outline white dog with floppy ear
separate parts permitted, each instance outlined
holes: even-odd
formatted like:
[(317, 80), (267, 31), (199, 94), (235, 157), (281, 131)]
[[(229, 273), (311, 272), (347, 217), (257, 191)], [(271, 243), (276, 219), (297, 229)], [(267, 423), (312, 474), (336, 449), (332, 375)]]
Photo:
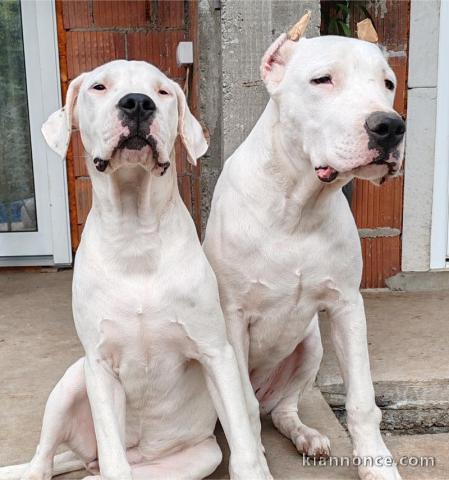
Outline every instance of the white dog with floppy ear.
[[(355, 455), (364, 458), (358, 472), (363, 480), (399, 480), (399, 474), (379, 430), (381, 414), (376, 405), (370, 371), (363, 300), (359, 292), (362, 267), (359, 236), (349, 206), (340, 189), (354, 176), (375, 181), (388, 179), (398, 173), (403, 157), (405, 124), (393, 108), (396, 79), (378, 47), (363, 41), (341, 37), (296, 38), (291, 34), (282, 34), (268, 49), (262, 60), (261, 75), (271, 99), (248, 137), (226, 162), (215, 190), (203, 248), (216, 274), (229, 338), (235, 349), (244, 384), (250, 417), (256, 424), (259, 411), (253, 399), (253, 389), (263, 412), (269, 413), (276, 428), (293, 442), (299, 453), (315, 456), (327, 456), (331, 450), (327, 437), (302, 422), (298, 410), (300, 396), (314, 381), (323, 355), (317, 313), (326, 309), (332, 326), (332, 335), (347, 392), (348, 428), (353, 440)], [(246, 381), (249, 370), (252, 382)]]
[[(46, 406), (39, 446), (30, 465), (0, 468), (0, 479), (47, 480), (52, 476), (80, 468), (84, 465), (103, 480), (160, 479), (201, 479), (212, 473), (222, 459), (214, 434), (217, 411), (231, 449), (230, 468), (231, 477), (239, 480), (271, 478), (263, 453), (259, 429), (251, 429), (235, 354), (227, 339), (215, 276), (201, 248), (193, 222), (179, 194), (175, 169), (174, 144), (179, 133), (192, 163), (208, 149), (200, 125), (190, 112), (181, 88), (156, 68), (145, 62), (114, 61), (81, 76), (70, 84), (65, 108), (53, 114), (42, 129), (50, 146), (63, 156), (66, 152), (72, 125), (80, 129), (93, 189), (93, 202), (77, 253), (73, 284), (73, 311), (77, 332), (87, 355), (71, 366), (52, 392)], [(60, 443), (65, 443), (71, 451), (53, 458)]]
[[(63, 158), (66, 154), (70, 139), (72, 128), (78, 128), (78, 122), (83, 123), (82, 129), (83, 143), (87, 152), (94, 158), (98, 156), (95, 148), (89, 149), (90, 138), (88, 125), (92, 123), (91, 128), (98, 129), (94, 119), (96, 117), (94, 109), (83, 111), (82, 118), (79, 122), (76, 105), (78, 96), (86, 92), (80, 90), (88, 73), (83, 73), (70, 83), (66, 98), (65, 106), (52, 114), (42, 127), (42, 132), (49, 146)], [(170, 101), (161, 102), (160, 106), (156, 104), (161, 109), (161, 114), (170, 115), (173, 119), (173, 105), (176, 99), (178, 114), (178, 126), (176, 131), (169, 131), (170, 143), (166, 148), (171, 149), (177, 133), (179, 134), (187, 152), (189, 162), (196, 166), (196, 159), (204, 155), (208, 147), (200, 124), (191, 113), (186, 101), (184, 93), (176, 82), (166, 79), (165, 83), (170, 86), (172, 91), (162, 95), (170, 97)], [(111, 125), (114, 131), (126, 136), (126, 125), (123, 129), (118, 125)], [(111, 146), (116, 139), (116, 135), (110, 140), (109, 149), (106, 144), (106, 150), (112, 153)], [(109, 100), (113, 102), (114, 98), (110, 95)], [(168, 152), (164, 152), (164, 157), (169, 156)], [(99, 139), (94, 137), (94, 142)], [(114, 106), (111, 102), (109, 107)], [(100, 114), (97, 119), (101, 119)], [(164, 111), (166, 109), (172, 112)]]

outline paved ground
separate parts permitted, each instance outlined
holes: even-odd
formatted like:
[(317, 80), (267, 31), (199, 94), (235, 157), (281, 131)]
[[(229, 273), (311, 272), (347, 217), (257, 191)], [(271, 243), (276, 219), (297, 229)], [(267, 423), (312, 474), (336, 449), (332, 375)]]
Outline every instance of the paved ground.
[[(29, 460), (37, 443), (44, 404), (51, 388), (67, 367), (82, 354), (72, 323), (70, 300), (71, 271), (44, 274), (4, 273), (0, 276), (0, 466)], [(393, 326), (406, 307), (410, 316), (418, 317), (429, 325), (431, 319), (444, 317), (441, 313), (447, 310), (446, 299), (435, 294), (419, 296), (413, 306), (409, 297), (367, 296), (367, 310), (370, 318), (386, 318), (384, 326), (387, 330), (381, 334), (376, 333), (376, 322), (370, 322), (374, 377), (388, 380), (387, 371), (393, 372), (399, 378), (405, 368), (418, 372), (422, 370), (443, 380), (449, 376), (449, 362), (441, 362), (441, 369), (426, 369), (426, 364), (437, 357), (441, 360), (448, 354), (443, 323), (430, 336), (426, 328), (414, 330), (420, 326), (403, 324), (405, 336), (394, 339), (395, 332), (388, 329), (388, 325)], [(333, 480), (357, 478), (355, 468), (306, 466), (289, 441), (276, 432), (267, 418), (264, 422), (263, 437), (271, 469), (276, 479), (312, 479)], [(436, 465), (431, 468), (408, 467), (402, 469), (403, 479), (444, 480), (449, 479), (449, 434), (433, 435), (413, 435), (389, 436), (386, 440), (396, 458), (406, 455), (410, 457), (429, 456), (436, 457)], [(310, 425), (321, 430), (330, 437), (334, 456), (349, 456), (351, 452), (349, 438), (316, 388), (304, 401), (302, 407), (303, 420)], [(332, 357), (326, 356), (323, 374), (330, 385), (338, 384)], [(226, 460), (210, 478), (226, 478)], [(59, 478), (83, 479), (83, 471)], [(216, 431), (225, 452), (226, 446), (221, 433)], [(398, 353), (407, 349), (413, 360)], [(430, 347), (428, 354), (422, 345)], [(432, 319), (431, 331), (435, 326)]]

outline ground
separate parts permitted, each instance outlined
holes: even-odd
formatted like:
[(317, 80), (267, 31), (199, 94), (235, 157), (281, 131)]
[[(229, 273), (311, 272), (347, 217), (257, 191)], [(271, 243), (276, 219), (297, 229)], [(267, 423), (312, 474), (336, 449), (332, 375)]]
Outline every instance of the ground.
[[(51, 388), (70, 364), (83, 353), (74, 329), (71, 314), (71, 271), (47, 273), (17, 273), (5, 272), (0, 275), (0, 426), (0, 465), (19, 463), (30, 459), (37, 444), (44, 405)], [(418, 403), (434, 404), (436, 398), (440, 401), (449, 376), (449, 349), (445, 327), (449, 305), (449, 292), (401, 294), (382, 292), (365, 294), (373, 374), (377, 390), (382, 389), (380, 398), (391, 411), (400, 409), (400, 405), (406, 404), (408, 413), (414, 409), (418, 412)], [(276, 479), (320, 479), (333, 480), (357, 478), (356, 468), (308, 466), (302, 456), (297, 454), (292, 444), (274, 430), (269, 419), (263, 419), (263, 438), (271, 470)], [(386, 441), (395, 457), (435, 457), (434, 467), (401, 467), (403, 479), (444, 480), (449, 478), (449, 433), (411, 435), (386, 435)], [(319, 389), (315, 387), (302, 402), (301, 409), (304, 422), (330, 436), (333, 456), (351, 456), (351, 446), (347, 434), (324, 399)], [(330, 344), (326, 319), (321, 322), (326, 353), (318, 384), (335, 408), (341, 403), (341, 383)], [(211, 478), (218, 479), (228, 478), (226, 445), (222, 433), (216, 430), (225, 454), (225, 460)], [(393, 417), (392, 426), (403, 433), (404, 422)], [(83, 471), (58, 478), (83, 479)], [(447, 412), (447, 407), (437, 402), (439, 409)], [(428, 392), (423, 401), (422, 393)]]

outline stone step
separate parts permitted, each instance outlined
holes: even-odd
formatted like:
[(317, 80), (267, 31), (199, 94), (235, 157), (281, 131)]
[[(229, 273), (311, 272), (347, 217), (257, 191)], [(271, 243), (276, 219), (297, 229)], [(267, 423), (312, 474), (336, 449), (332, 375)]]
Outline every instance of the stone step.
[[(355, 467), (344, 467), (338, 468), (327, 466), (316, 466), (307, 464), (307, 458), (299, 454), (291, 441), (280, 434), (273, 426), (270, 418), (263, 418), (262, 438), (271, 472), (275, 479), (319, 479), (324, 480), (357, 479), (357, 471)], [(352, 450), (351, 443), (347, 434), (316, 387), (308, 393), (300, 405), (300, 409), (302, 421), (309, 426), (315, 428), (329, 437), (331, 443), (332, 455), (341, 456), (350, 456)], [(208, 478), (215, 479), (229, 479), (228, 471), (229, 451), (222, 430), (217, 430), (217, 436), (224, 455), (223, 462), (215, 472)]]
[[(436, 433), (449, 431), (449, 342), (447, 342), (447, 327), (449, 307), (449, 291), (401, 293), (385, 291), (364, 293), (372, 376), (374, 383), (377, 403), (383, 411), (382, 429), (399, 433)], [(317, 382), (325, 398), (338, 416), (344, 419), (344, 388), (330, 337), (330, 324), (325, 314), (320, 317), (320, 324), (325, 352)]]
[[(274, 429), (270, 420), (265, 418), (263, 422), (263, 430), (262, 434), (268, 462), (272, 473), (275, 480), (302, 479), (300, 480), (316, 479), (323, 480), (358, 479), (357, 470), (354, 465), (347, 466), (346, 460), (351, 458), (352, 450), (351, 443), (346, 431), (336, 419), (331, 410), (317, 389), (308, 393), (300, 405), (301, 419), (308, 425), (317, 429), (328, 436), (331, 442), (331, 456), (342, 458), (340, 466), (322, 466), (318, 464), (314, 465), (299, 455), (291, 442)], [(405, 464), (398, 466), (403, 480), (447, 480), (449, 476), (449, 434), (432, 434), (427, 435), (384, 435), (385, 441), (396, 461)], [(223, 462), (216, 471), (208, 478), (217, 480), (230, 478), (227, 472), (229, 452), (222, 430), (218, 428), (217, 437), (224, 454)]]

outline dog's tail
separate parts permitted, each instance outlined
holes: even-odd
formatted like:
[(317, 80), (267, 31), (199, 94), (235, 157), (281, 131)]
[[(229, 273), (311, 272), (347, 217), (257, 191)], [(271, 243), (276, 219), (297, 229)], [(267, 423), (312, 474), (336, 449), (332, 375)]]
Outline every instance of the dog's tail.
[[(54, 456), (53, 475), (54, 476), (75, 471), (84, 469), (85, 465), (72, 451), (68, 451)], [(30, 464), (28, 463), (10, 466), (0, 467), (0, 480), (20, 480), (26, 472)]]

